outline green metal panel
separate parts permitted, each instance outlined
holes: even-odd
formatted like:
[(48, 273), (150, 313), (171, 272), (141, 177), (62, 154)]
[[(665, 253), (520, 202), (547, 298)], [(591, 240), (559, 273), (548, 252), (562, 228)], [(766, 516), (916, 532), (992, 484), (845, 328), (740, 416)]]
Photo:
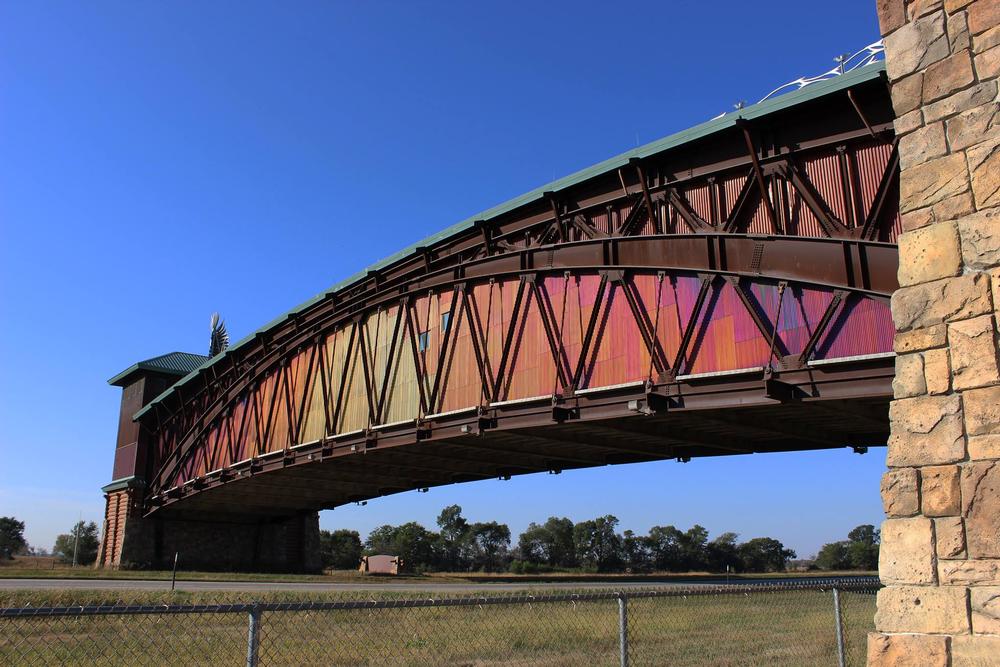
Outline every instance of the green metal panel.
[(182, 376), (186, 376), (199, 368), (209, 360), (209, 356), (183, 352), (172, 352), (138, 362), (108, 380), (110, 385), (118, 385), (128, 376), (138, 371), (146, 370)]

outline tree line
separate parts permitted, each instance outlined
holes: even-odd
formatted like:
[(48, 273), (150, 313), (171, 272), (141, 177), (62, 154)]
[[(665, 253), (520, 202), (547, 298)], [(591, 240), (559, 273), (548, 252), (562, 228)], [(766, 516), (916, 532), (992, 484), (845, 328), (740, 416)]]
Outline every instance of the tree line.
[[(98, 525), (94, 522), (79, 521), (71, 529), (69, 533), (57, 535), (51, 554), (63, 562), (72, 563), (75, 555), (76, 563), (80, 565), (90, 565), (96, 560), (99, 542)], [(24, 537), (25, 524), (14, 517), (0, 517), (0, 559), (9, 560), (19, 555), (33, 555), (46, 556), (50, 554), (44, 549), (34, 548), (28, 544)]]
[[(759, 537), (740, 542), (736, 533), (725, 532), (711, 539), (708, 530), (697, 524), (684, 531), (673, 526), (653, 526), (645, 536), (629, 530), (618, 533), (619, 520), (613, 514), (575, 523), (568, 518), (551, 517), (542, 524), (531, 523), (514, 545), (508, 525), (496, 522), (469, 523), (458, 504), (445, 507), (437, 518), (437, 532), (414, 522), (376, 527), (363, 542), (357, 530), (321, 531), (321, 553), (325, 567), (337, 569), (356, 568), (362, 555), (382, 553), (399, 556), (410, 571), (469, 571), (530, 573), (573, 570), (606, 573), (629, 572), (772, 572), (784, 570), (796, 553), (772, 537)], [(869, 525), (852, 530), (846, 541), (823, 546), (817, 565), (823, 569), (877, 569), (879, 532)], [(850, 555), (844, 558), (828, 556), (843, 552)]]
[[(436, 521), (438, 531), (432, 531), (415, 522), (377, 527), (363, 542), (357, 530), (320, 530), (320, 549), (324, 568), (355, 569), (363, 555), (385, 553), (402, 557), (405, 568), (414, 571), (469, 571), (530, 573), (568, 571), (612, 573), (627, 572), (764, 572), (783, 571), (796, 554), (776, 539), (763, 536), (740, 542), (736, 533), (724, 532), (711, 540), (707, 529), (697, 524), (683, 531), (673, 526), (653, 526), (645, 536), (628, 530), (618, 533), (618, 519), (611, 514), (575, 523), (568, 518), (551, 517), (541, 524), (531, 523), (514, 544), (509, 526), (496, 522), (468, 522), (457, 504), (443, 508)], [(816, 568), (826, 570), (875, 570), (878, 566), (880, 532), (871, 524), (855, 527), (844, 540), (823, 545), (813, 563)], [(51, 553), (63, 562), (72, 562), (75, 550), (77, 564), (90, 565), (96, 560), (99, 538), (97, 523), (79, 521), (65, 534), (58, 535)], [(0, 517), (0, 559), (10, 559), (17, 555), (46, 553), (29, 546), (23, 536), (25, 524), (13, 517)]]

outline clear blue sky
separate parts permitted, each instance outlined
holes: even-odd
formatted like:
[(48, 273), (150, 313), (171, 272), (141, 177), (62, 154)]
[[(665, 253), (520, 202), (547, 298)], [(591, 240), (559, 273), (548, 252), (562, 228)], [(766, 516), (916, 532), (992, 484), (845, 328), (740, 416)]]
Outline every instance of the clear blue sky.
[[(26, 520), (28, 541), (45, 548), (78, 517), (102, 520), (101, 486), (110, 480), (120, 392), (105, 380), (135, 361), (172, 350), (205, 352), (210, 312), (221, 311), (235, 340), (356, 270), (458, 220), (568, 173), (729, 110), (737, 100), (755, 101), (782, 82), (831, 68), (834, 56), (877, 40), (875, 1), (812, 2), (551, 2), (41, 3), (25, 1), (0, 3), (0, 416), (0, 513)], [(459, 502), (473, 520), (505, 520), (516, 533), (531, 521), (561, 514), (579, 520), (613, 512), (626, 528), (644, 532), (653, 524), (703, 524), (711, 531), (776, 536), (805, 556), (857, 525), (882, 520), (878, 492), (884, 448), (862, 457), (844, 451), (693, 460), (690, 464), (653, 463), (467, 484), (388, 498), (321, 514), (322, 526), (369, 530), (380, 523), (418, 520), (431, 527), (441, 506)]]

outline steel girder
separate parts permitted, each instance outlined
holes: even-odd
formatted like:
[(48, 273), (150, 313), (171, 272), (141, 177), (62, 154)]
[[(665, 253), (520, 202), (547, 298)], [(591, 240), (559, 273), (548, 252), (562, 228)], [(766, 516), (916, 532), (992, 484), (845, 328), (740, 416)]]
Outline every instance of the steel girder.
[[(865, 127), (838, 127), (832, 133), (806, 122), (782, 143), (766, 125), (740, 128), (745, 153), (718, 157), (732, 147), (705, 151), (714, 161), (684, 155), (686, 170), (677, 169), (677, 156), (635, 162), (613, 174), (612, 183), (546, 195), (545, 205), (480, 224), (375, 272), (282, 321), (152, 406), (141, 419), (145, 437), (156, 446), (148, 475), (147, 511), (170, 506), (182, 498), (274, 470), (407, 444), (465, 441), (452, 449), (470, 449), (468, 435), (510, 431), (530, 443), (524, 429), (621, 418), (628, 415), (694, 414), (725, 407), (872, 400), (876, 414), (853, 436), (878, 440), (885, 427), (881, 403), (891, 392), (891, 360), (885, 355), (816, 367), (815, 350), (840, 327), (851, 304), (885, 302), (896, 287), (895, 194), (899, 161), (880, 93), (868, 91)], [(736, 297), (760, 338), (771, 344), (767, 360), (756, 369), (710, 377), (691, 375), (691, 348), (704, 334), (706, 312), (723, 289)], [(623, 300), (649, 366), (647, 378), (594, 392), (587, 385), (613, 300)], [(553, 369), (553, 389), (517, 402), (505, 400), (529, 309), (538, 321)], [(441, 410), (459, 327), (467, 327), (480, 395), (464, 411)], [(793, 351), (778, 332), (785, 289), (827, 294), (830, 300), (810, 325), (810, 336)], [(697, 280), (697, 297), (678, 311), (677, 341), (666, 346), (647, 285), (686, 279)], [(593, 307), (581, 318), (573, 355), (551, 281), (588, 279), (597, 284)], [(503, 325), (501, 352), (491, 356), (480, 290), (495, 283), (511, 286), (513, 311)], [(452, 451), (450, 477), (484, 478), (502, 470), (527, 472), (543, 469), (539, 460), (511, 445), (507, 462), (466, 461)], [(405, 358), (416, 378), (418, 410), (412, 419), (386, 423), (393, 383)], [(670, 431), (688, 439), (655, 436), (670, 445), (670, 454), (764, 451), (752, 443), (729, 449), (700, 439), (696, 428), (674, 424)], [(419, 349), (431, 314), (421, 322), (420, 303), (430, 303), (430, 295), (447, 295), (446, 319), (434, 356)], [(408, 473), (399, 477), (382, 470), (383, 491), (444, 483), (433, 475), (436, 463), (422, 477), (411, 455)], [(363, 382), (366, 425), (343, 430), (351, 377)], [(345, 359), (338, 369), (325, 356), (324, 341), (334, 332), (344, 333)], [(322, 436), (303, 442), (309, 403), (322, 404)], [(563, 447), (549, 458), (561, 468), (590, 464), (593, 458), (569, 455)], [(338, 483), (359, 488), (339, 501), (371, 497), (370, 484), (345, 479)], [(765, 287), (778, 289), (778, 311), (769, 313), (758, 292)], [(629, 456), (664, 457), (647, 442)], [(385, 313), (383, 332), (370, 326), (373, 314)], [(270, 439), (278, 431), (284, 444), (276, 449)], [(239, 444), (253, 430), (254, 445)]]

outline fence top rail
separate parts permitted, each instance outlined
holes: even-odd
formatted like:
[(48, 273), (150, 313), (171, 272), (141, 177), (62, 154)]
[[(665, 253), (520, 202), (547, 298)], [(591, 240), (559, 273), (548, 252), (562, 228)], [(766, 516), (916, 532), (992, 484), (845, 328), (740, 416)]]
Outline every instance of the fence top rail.
[(339, 610), (502, 605), (567, 602), (586, 602), (615, 600), (625, 598), (631, 599), (754, 594), (796, 591), (829, 591), (835, 588), (842, 592), (873, 592), (881, 586), (878, 577), (854, 577), (845, 579), (812, 580), (808, 582), (750, 583), (719, 585), (709, 584), (680, 586), (656, 589), (627, 587), (609, 590), (537, 594), (520, 591), (506, 595), (490, 595), (468, 594), (460, 596), (420, 597), (356, 600), (283, 602), (256, 602), (213, 604), (172, 605), (168, 604), (148, 605), (100, 605), (17, 607), (0, 608), (0, 618), (18, 618), (52, 616), (72, 616), (230, 613), (245, 613), (265, 611), (332, 611)]

